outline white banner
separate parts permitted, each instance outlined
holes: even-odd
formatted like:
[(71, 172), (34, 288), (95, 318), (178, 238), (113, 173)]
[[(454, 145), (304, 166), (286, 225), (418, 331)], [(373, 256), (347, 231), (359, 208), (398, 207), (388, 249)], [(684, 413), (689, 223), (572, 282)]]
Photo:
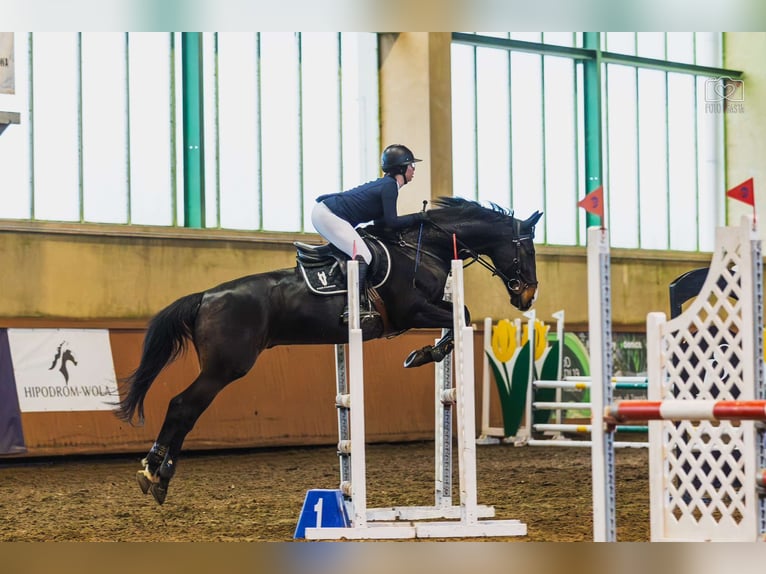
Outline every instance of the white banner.
[(14, 52), (14, 34), (11, 32), (0, 32), (0, 94), (14, 94), (15, 90), (14, 71), (15, 71)]
[(84, 411), (110, 410), (114, 408), (113, 403), (119, 399), (108, 330), (79, 329), (7, 329), (20, 410), (24, 412)]

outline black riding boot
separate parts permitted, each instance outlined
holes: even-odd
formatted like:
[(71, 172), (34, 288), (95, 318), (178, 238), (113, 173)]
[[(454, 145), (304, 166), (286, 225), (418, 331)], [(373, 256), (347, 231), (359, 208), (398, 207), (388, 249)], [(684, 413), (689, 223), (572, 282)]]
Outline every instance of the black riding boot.
[[(360, 310), (360, 325), (366, 321), (375, 320), (381, 317), (373, 307), (367, 295), (366, 274), (367, 276), (368, 265), (361, 256), (357, 255), (356, 259), (359, 269), (358, 277)], [(341, 318), (344, 324), (348, 324), (348, 303)]]
[(379, 313), (374, 309), (367, 294), (367, 282), (366, 280), (368, 265), (361, 257), (357, 256), (357, 260), (359, 263), (359, 275), (360, 305), (360, 319), (361, 321), (378, 318), (380, 317)]

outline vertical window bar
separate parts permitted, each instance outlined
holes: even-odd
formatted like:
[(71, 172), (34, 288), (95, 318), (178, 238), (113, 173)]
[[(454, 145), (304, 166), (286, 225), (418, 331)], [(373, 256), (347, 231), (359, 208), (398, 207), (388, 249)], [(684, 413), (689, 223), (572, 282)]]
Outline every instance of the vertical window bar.
[(213, 46), (213, 71), (214, 75), (213, 82), (213, 108), (215, 116), (213, 120), (215, 128), (214, 148), (216, 170), (215, 177), (215, 183), (216, 219), (215, 224), (216, 228), (221, 228), (221, 173), (220, 150), (220, 86), (219, 65), (218, 32), (214, 32), (212, 36)]
[[(574, 206), (579, 199), (580, 178), (583, 174), (580, 173), (580, 154), (584, 152), (583, 148), (580, 144), (580, 134), (579, 130), (580, 120), (580, 108), (579, 104), (580, 96), (580, 85), (577, 79), (577, 68), (582, 64), (576, 63), (572, 65), (572, 83), (574, 86), (574, 96), (572, 99), (572, 107), (575, 111), (572, 115), (572, 120), (574, 123), (572, 131), (575, 135), (576, 144), (573, 146), (572, 153), (574, 156), (574, 166), (575, 170), (574, 177), (575, 186), (574, 191)], [(575, 217), (574, 240), (573, 245), (580, 245), (580, 222), (579, 209), (575, 209)], [(583, 122), (586, 115), (583, 112)]]
[(341, 185), (341, 189), (345, 189), (343, 151), (343, 132), (343, 101), (342, 64), (343, 42), (342, 33), (337, 33), (337, 109), (339, 121), (337, 126), (338, 134), (338, 151), (337, 156), (339, 160), (337, 167), (338, 171), (338, 180)]
[(696, 238), (695, 247), (696, 252), (700, 250), (701, 240), (700, 217), (700, 161), (699, 144), (698, 89), (697, 75), (696, 74), (693, 78), (694, 133), (694, 154), (695, 176), (694, 188), (695, 190), (695, 218), (696, 222), (695, 227), (696, 228), (695, 235)]
[(301, 232), (305, 231), (304, 218), (304, 208), (305, 204), (304, 195), (304, 176), (303, 161), (304, 157), (303, 144), (303, 70), (302, 47), (302, 34), (296, 31), (295, 38), (297, 53), (297, 112), (298, 116), (297, 127), (298, 178), (299, 198), (298, 210), (300, 215), (299, 228)]
[[(607, 184), (603, 194), (604, 198), (604, 221), (600, 224), (605, 227), (610, 226), (611, 219), (610, 214), (612, 206), (611, 200), (607, 201), (612, 191), (612, 172), (610, 148), (610, 134), (609, 130), (610, 122), (609, 112), (610, 88), (610, 73), (609, 64), (600, 64), (603, 70), (604, 77), (603, 90), (604, 99), (602, 105), (599, 106), (599, 115), (603, 121), (603, 130), (601, 134), (603, 145), (601, 152), (603, 160), (602, 169), (605, 165), (605, 179)], [(598, 184), (594, 181), (588, 192), (598, 187)], [(595, 222), (597, 217), (593, 216)]]
[(203, 133), (201, 69), (202, 47), (200, 32), (183, 32), (182, 37), (183, 108), (184, 154), (184, 186), (185, 199), (184, 206), (184, 227), (205, 228), (204, 190)]
[[(695, 175), (695, 197), (696, 207), (695, 212), (696, 226), (696, 235), (695, 250), (699, 252), (701, 244), (700, 213), (700, 165), (699, 142), (699, 119), (698, 100), (699, 98), (697, 77), (696, 73), (693, 77), (693, 94), (694, 116), (694, 133)], [(692, 32), (692, 41), (693, 63), (697, 65), (697, 32)]]
[[(473, 128), (474, 132), (473, 136), (474, 158), (474, 194), (473, 199), (479, 200), (479, 154), (478, 131), (478, 59), (477, 54), (478, 48), (474, 46), (472, 49), (473, 55)], [(511, 186), (511, 196), (509, 205), (512, 207), (512, 183)], [(509, 147), (512, 148), (512, 140)], [(510, 103), (510, 95), (509, 100)]]
[(28, 97), (27, 108), (29, 120), (29, 125), (28, 129), (29, 137), (29, 142), (28, 146), (29, 154), (29, 207), (31, 220), (35, 220), (35, 181), (34, 170), (35, 164), (34, 127), (35, 123), (34, 106), (34, 59), (33, 55), (34, 51), (34, 35), (31, 31), (27, 36), (28, 59)]
[(175, 55), (176, 53), (175, 32), (169, 32), (169, 40), (170, 48), (169, 53), (170, 93), (168, 102), (170, 109), (169, 136), (171, 143), (170, 150), (171, 208), (171, 218), (172, 226), (178, 227), (178, 197), (177, 155), (178, 143), (176, 134), (177, 128), (176, 119), (177, 109), (176, 100), (177, 96)]
[(83, 150), (83, 95), (82, 48), (82, 33), (78, 31), (77, 36), (77, 127), (78, 163), (78, 184), (79, 206), (79, 222), (84, 222), (84, 173)]
[[(573, 146), (575, 198), (578, 198), (579, 184), (581, 175), (580, 170), (580, 154), (584, 152), (579, 143), (579, 134), (580, 108), (578, 104), (579, 100), (579, 87), (577, 73), (579, 63), (575, 61), (572, 66), (573, 100), (572, 98), (573, 114), (573, 132), (575, 135), (575, 145)], [(580, 230), (580, 219), (578, 213), (579, 209), (575, 208), (574, 246), (579, 244)], [(578, 41), (578, 35), (575, 31), (573, 34), (573, 46), (577, 47), (581, 47)]]
[[(692, 63), (697, 66), (697, 34), (696, 32), (692, 32)], [(695, 81), (696, 79), (696, 74), (695, 76)], [(695, 96), (696, 94), (696, 89), (695, 91)]]
[[(640, 150), (641, 144), (640, 115), (640, 100), (639, 96), (640, 92), (639, 82), (640, 82), (639, 67), (634, 67), (635, 87), (635, 111), (636, 155), (635, 159), (636, 165), (636, 200), (635, 210), (636, 218), (637, 244), (638, 248), (642, 248), (642, 231), (641, 220), (642, 216), (641, 205), (641, 154)], [(634, 54), (639, 55), (638, 35), (634, 32)]]
[[(666, 165), (667, 167), (665, 172), (667, 193), (665, 194), (666, 208), (666, 213), (671, 214), (671, 208), (670, 195), (672, 191), (670, 183), (670, 140), (669, 117), (669, 111), (668, 107), (670, 102), (669, 95), (669, 72), (664, 72), (665, 84), (665, 143)], [(670, 227), (670, 218), (667, 223), (665, 231), (667, 239), (666, 240), (667, 249), (672, 249), (672, 237)], [(668, 34), (666, 31), (664, 46), (664, 60), (668, 59)]]
[[(585, 107), (584, 114), (585, 146), (585, 193), (588, 193), (602, 184), (602, 129), (601, 125), (602, 117), (601, 94), (602, 86), (601, 78), (602, 64), (600, 56), (601, 52), (600, 46), (601, 38), (599, 32), (583, 32), (583, 44), (586, 49), (596, 50), (596, 58), (592, 60), (586, 60), (583, 64), (584, 103)], [(597, 216), (586, 213), (586, 227), (596, 224), (606, 224), (606, 222), (599, 222)]]
[(126, 73), (125, 74), (126, 108), (126, 146), (125, 150), (126, 172), (126, 196), (127, 218), (127, 224), (132, 224), (131, 191), (131, 120), (130, 59), (130, 41), (129, 34), (127, 31), (124, 35), (124, 47), (125, 53), (124, 60)]
[[(670, 101), (669, 77), (668, 72), (665, 72), (665, 156), (670, 162), (670, 129), (669, 125), (670, 119), (670, 113), (668, 110), (668, 105)], [(665, 212), (669, 214), (672, 213), (670, 209), (670, 195), (673, 191), (670, 187), (670, 169), (665, 169), (665, 189), (667, 189), (665, 196)], [(670, 227), (672, 224), (672, 218), (668, 218), (668, 224), (665, 230), (667, 237), (665, 241), (668, 249), (673, 249), (670, 242), (672, 235), (670, 232)]]
[[(507, 57), (508, 79), (508, 97), (509, 139), (508, 154), (509, 176), (508, 204), (510, 209), (514, 209), (514, 184), (513, 175), (514, 171), (513, 158), (514, 141), (513, 134), (513, 116), (512, 109), (513, 101), (512, 78), (512, 52), (508, 51), (506, 57)], [(478, 198), (478, 153), (477, 151), (476, 162), (477, 200)], [(478, 119), (478, 97), (474, 99), (474, 107)], [(474, 124), (478, 142), (478, 120)], [(478, 73), (475, 66), (474, 73), (476, 78), (475, 83), (478, 83)]]
[[(547, 211), (547, 146), (546, 133), (547, 129), (546, 118), (546, 95), (545, 72), (545, 60), (546, 56), (540, 54), (541, 82), (541, 128), (542, 132), (541, 136), (542, 174), (543, 212)], [(543, 242), (547, 241), (547, 225), (548, 217), (543, 223)]]
[[(635, 139), (636, 149), (635, 153), (636, 175), (636, 190), (635, 207), (636, 221), (637, 245), (640, 249), (642, 240), (641, 231), (641, 218), (640, 199), (641, 195), (640, 152), (640, 126), (639, 117), (640, 113), (639, 88), (639, 67), (634, 67), (635, 89), (635, 112), (634, 116), (636, 129), (635, 132)], [(639, 56), (638, 34), (634, 31), (633, 36), (634, 55)]]
[(263, 175), (262, 171), (263, 165), (263, 149), (262, 147), (263, 141), (261, 129), (262, 119), (262, 88), (261, 65), (261, 37), (260, 32), (256, 32), (255, 41), (256, 58), (255, 59), (257, 68), (255, 73), (257, 103), (256, 110), (256, 138), (258, 149), (256, 161), (257, 163), (257, 189), (255, 190), (258, 197), (258, 207), (257, 230), (263, 230)]

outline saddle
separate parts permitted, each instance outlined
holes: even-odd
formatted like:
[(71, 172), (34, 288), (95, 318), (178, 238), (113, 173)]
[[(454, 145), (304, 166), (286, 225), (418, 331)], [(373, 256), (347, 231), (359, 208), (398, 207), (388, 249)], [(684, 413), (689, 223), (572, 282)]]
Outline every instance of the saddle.
[[(312, 245), (299, 242), (294, 242), (297, 252), (296, 258), (298, 267), (310, 291), (319, 295), (332, 295), (343, 294), (347, 292), (347, 285), (346, 266), (349, 256), (333, 245), (328, 243), (317, 245)], [(373, 257), (368, 269), (368, 280), (373, 290), (384, 284), (390, 273), (391, 259), (388, 250), (380, 239), (360, 230), (360, 234), (371, 252)]]

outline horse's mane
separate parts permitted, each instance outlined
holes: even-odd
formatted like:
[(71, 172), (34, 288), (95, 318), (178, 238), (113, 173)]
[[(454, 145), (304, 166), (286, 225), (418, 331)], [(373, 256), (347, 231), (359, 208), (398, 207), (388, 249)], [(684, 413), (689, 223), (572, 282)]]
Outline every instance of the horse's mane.
[[(502, 207), (493, 202), (488, 202), (489, 207), (476, 201), (454, 196), (442, 196), (432, 200), (431, 204), (438, 208), (455, 210), (459, 213), (469, 214), (475, 217), (479, 217), (490, 221), (508, 217), (513, 217), (513, 211)], [(428, 214), (432, 215), (437, 212), (432, 211)]]
[[(478, 220), (483, 222), (508, 224), (510, 218), (515, 224), (520, 223), (513, 218), (513, 210), (506, 209), (492, 202), (487, 202), (487, 205), (460, 197), (452, 196), (442, 196), (431, 200), (432, 209), (427, 211), (430, 220), (441, 225), (445, 225), (455, 222), (464, 222), (468, 220)], [(364, 227), (365, 231), (373, 235), (381, 237), (395, 237), (398, 231), (390, 229), (378, 224), (372, 224)], [(418, 225), (414, 224), (412, 229), (418, 229)]]

